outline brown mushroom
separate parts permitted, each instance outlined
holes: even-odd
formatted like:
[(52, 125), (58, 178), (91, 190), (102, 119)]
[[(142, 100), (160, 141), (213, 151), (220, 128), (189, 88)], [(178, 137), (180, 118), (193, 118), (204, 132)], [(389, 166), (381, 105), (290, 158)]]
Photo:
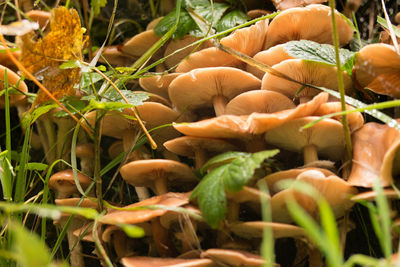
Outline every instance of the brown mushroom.
[[(61, 199), (66, 198), (79, 192), (78, 191), (75, 181), (72, 168), (67, 170), (64, 170), (56, 173), (51, 176), (49, 180), (49, 188), (56, 191), (56, 198)], [(78, 172), (77, 175), (81, 188), (84, 190), (92, 183), (92, 180), (88, 177)]]

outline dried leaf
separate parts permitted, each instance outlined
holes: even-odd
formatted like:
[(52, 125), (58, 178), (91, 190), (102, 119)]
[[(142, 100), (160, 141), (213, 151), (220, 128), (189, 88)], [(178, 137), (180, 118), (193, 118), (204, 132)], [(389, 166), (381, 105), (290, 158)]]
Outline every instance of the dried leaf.
[[(35, 40), (35, 33), (31, 32), (21, 37), (19, 44), (21, 51), (21, 56), (20, 61), (28, 71), (42, 78), (44, 86), (58, 99), (65, 96), (76, 95), (74, 85), (80, 82), (80, 68), (68, 69), (60, 69), (59, 67), (63, 62), (71, 60), (82, 60), (82, 51), (85, 44), (83, 34), (86, 31), (81, 26), (80, 20), (77, 12), (72, 9), (69, 10), (64, 7), (60, 7), (52, 10), (50, 20), (50, 31), (43, 39)], [(33, 106), (35, 106), (49, 100), (48, 96), (40, 90)]]

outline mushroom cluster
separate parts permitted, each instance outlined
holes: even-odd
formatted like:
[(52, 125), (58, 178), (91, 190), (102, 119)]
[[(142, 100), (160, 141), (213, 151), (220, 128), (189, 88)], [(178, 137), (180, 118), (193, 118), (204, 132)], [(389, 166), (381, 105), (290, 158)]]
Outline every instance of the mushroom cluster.
[[(261, 70), (222, 50), (209, 40), (194, 48), (187, 46), (201, 39), (188, 35), (179, 40), (168, 40), (145, 64), (166, 58), (154, 68), (156, 73), (146, 73), (137, 83), (127, 84), (136, 90), (145, 91), (149, 97), (141, 105), (104, 112), (100, 119), (98, 110), (85, 113), (82, 120), (106, 139), (109, 159), (125, 156), (105, 193), (91, 189), (94, 183), (103, 182), (91, 178), (101, 172), (94, 167), (96, 147), (84, 133), (78, 133), (78, 146), (73, 149), (78, 161), (78, 170), (58, 170), (66, 167), (56, 166), (58, 172), (50, 178), (48, 185), (55, 193), (56, 205), (88, 207), (98, 209), (100, 214), (95, 224), (78, 216), (71, 218), (64, 214), (55, 224), (63, 228), (70, 219), (67, 236), (72, 266), (84, 266), (82, 246), (93, 248), (99, 259), (105, 265), (104, 250), (112, 261), (127, 266), (263, 266), (268, 260), (260, 256), (264, 229), (271, 230), (275, 244), (282, 242), (294, 242), (297, 253), (282, 261), (288, 265), (306, 260), (311, 265), (322, 266), (324, 261), (303, 229), (297, 225), (289, 210), (287, 199), (293, 199), (314, 220), (319, 221), (318, 199), (300, 190), (297, 185), (304, 184), (313, 190), (330, 205), (336, 220), (344, 219), (359, 200), (374, 201), (375, 196), (371, 189), (377, 179), (384, 188), (394, 184), (400, 173), (400, 132), (392, 126), (374, 122), (364, 123), (364, 116), (359, 112), (349, 113), (347, 117), (354, 150), (352, 162), (345, 156), (346, 148), (345, 132), (340, 116), (320, 117), (342, 111), (342, 106), (338, 99), (315, 88), (323, 87), (338, 91), (337, 68), (323, 63), (296, 58), (284, 49), (288, 41), (307, 40), (323, 44), (334, 44), (330, 8), (321, 4), (324, 0), (300, 1), (293, 7), (295, 1), (272, 1), (281, 12), (271, 20), (261, 20), (251, 26), (238, 29), (217, 42), (270, 67), (271, 71)], [(204, 170), (205, 163), (214, 156), (230, 151), (253, 153), (276, 148), (281, 151), (276, 158), (280, 165), (263, 165), (240, 191), (226, 191), (227, 206), (226, 217), (216, 229), (207, 224), (199, 207), (199, 199), (189, 197), (201, 180), (198, 175), (213, 171), (214, 166)], [(400, 96), (400, 58), (393, 46), (385, 44), (366, 45), (356, 56), (353, 74), (342, 71), (345, 94), (353, 94), (354, 87), (396, 98)], [(55, 109), (37, 120), (37, 129), (49, 164), (59, 158), (69, 161), (74, 122), (69, 118), (57, 118), (52, 114), (60, 111)], [(115, 66), (129, 66), (162, 38), (153, 32), (158, 19), (149, 24), (145, 31), (133, 37), (120, 46), (110, 46), (98, 51), (99, 61)], [(27, 92), (27, 85), (10, 69), (0, 66), (0, 80), (6, 69), (8, 82), (15, 87), (10, 98), (10, 104), (26, 109), (22, 94)], [(334, 12), (341, 47), (347, 46), (353, 36), (353, 29), (338, 11)], [(132, 238), (126, 233), (126, 224), (143, 228), (142, 238)], [(149, 131), (157, 146), (154, 150), (144, 141), (141, 121)], [(271, 221), (263, 221), (262, 199), (266, 199), (271, 208)], [(112, 194), (117, 203), (101, 208), (103, 198)], [(35, 13), (28, 14), (45, 29), (47, 21)], [(398, 197), (393, 190), (385, 189), (385, 196), (394, 199)], [(311, 127), (302, 128), (317, 120), (321, 120)], [(4, 107), (4, 98), (0, 97), (0, 108)], [(125, 191), (137, 193), (125, 197)], [(268, 192), (260, 190), (265, 184)], [(347, 104), (346, 110), (355, 109)]]

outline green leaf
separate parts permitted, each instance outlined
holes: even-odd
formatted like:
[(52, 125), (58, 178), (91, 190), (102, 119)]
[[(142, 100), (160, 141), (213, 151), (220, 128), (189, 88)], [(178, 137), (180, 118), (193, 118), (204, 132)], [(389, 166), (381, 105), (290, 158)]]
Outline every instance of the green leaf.
[[(124, 97), (128, 99), (129, 103), (129, 104), (133, 105), (138, 106), (143, 104), (143, 101), (147, 100), (150, 96), (145, 92), (135, 92), (128, 90), (120, 90), (120, 91)], [(103, 97), (101, 102), (122, 102), (126, 104), (119, 93), (115, 90), (112, 88), (102, 95), (104, 96)]]
[(200, 170), (201, 175), (202, 174), (206, 173), (208, 169), (214, 168), (223, 164), (229, 163), (230, 162), (236, 158), (238, 157), (247, 155), (248, 154), (244, 152), (230, 151), (232, 152), (228, 152), (221, 154), (220, 154), (212, 158), (205, 163)]
[[(172, 39), (179, 39), (181, 38), (197, 27), (196, 24), (191, 17), (187, 11), (183, 10), (181, 10), (178, 25), (176, 30), (172, 35)], [(173, 10), (160, 21), (154, 29), (154, 33), (157, 35), (161, 36), (168, 32), (175, 24), (176, 22), (176, 12), (177, 11)]]
[(133, 105), (120, 102), (100, 102), (93, 99), (91, 99), (89, 103), (83, 111), (87, 111), (95, 109), (110, 110), (121, 110), (125, 108), (131, 108), (135, 106)]
[[(386, 29), (389, 29), (389, 27), (386, 20), (383, 18), (379, 16), (377, 16), (377, 22)], [(393, 27), (394, 32), (397, 37), (400, 38), (400, 29), (396, 27)]]
[(240, 25), (248, 21), (249, 18), (243, 11), (239, 10), (232, 10), (234, 11), (230, 12), (224, 16), (222, 18), (217, 24), (216, 27), (217, 32), (221, 32), (234, 27), (238, 25)]
[(32, 113), (26, 112), (21, 121), (21, 124), (24, 129), (28, 128), (31, 124), (32, 124), (42, 115), (48, 112), (52, 109), (58, 107), (58, 105), (54, 103), (50, 103), (50, 104), (43, 105), (36, 108), (35, 108)]
[[(63, 103), (68, 110), (73, 114), (75, 114), (82, 110), (86, 107), (87, 103), (84, 101), (74, 98), (72, 98), (68, 97)], [(61, 110), (56, 113), (52, 115), (55, 117), (68, 117), (69, 115), (66, 111), (62, 110)]]
[[(32, 171), (34, 170), (39, 171), (43, 171), (47, 169), (48, 165), (43, 163), (31, 162), (27, 162), (29, 163), (25, 164), (25, 169), (28, 170)], [(19, 170), (19, 166), (18, 165), (15, 169), (18, 171)]]
[(81, 79), (80, 83), (79, 88), (88, 94), (88, 95), (92, 93), (91, 88), (91, 86), (97, 82), (102, 80), (104, 79), (100, 74), (95, 72), (90, 71), (88, 72), (82, 72), (81, 75)]
[[(320, 44), (312, 41), (306, 40), (299, 41), (292, 41), (288, 42), (283, 45), (284, 49), (290, 56), (301, 59), (316, 62), (327, 64), (332, 66), (336, 66), (336, 58), (335, 53), (334, 46), (327, 44)], [(350, 76), (353, 66), (353, 61), (355, 53), (349, 50), (345, 49), (340, 49), (339, 52), (340, 56), (340, 60), (342, 68), (347, 71)]]
[(119, 224), (121, 225), (117, 225), (126, 233), (126, 235), (132, 238), (140, 238), (145, 236), (145, 232), (144, 232), (143, 228), (134, 225), (124, 224)]
[(106, 5), (107, 4), (107, 0), (92, 0), (91, 3), (92, 8), (95, 15), (101, 14), (100, 13), (100, 9)]
[(58, 67), (61, 69), (66, 69), (81, 68), (86, 67), (78, 60), (70, 60), (68, 61), (63, 63)]
[[(191, 199), (198, 197), (199, 207), (205, 220), (212, 228), (216, 228), (219, 226), (219, 222), (225, 217), (227, 207), (226, 206), (226, 196), (225, 191), (239, 191), (252, 177), (256, 169), (260, 167), (261, 163), (265, 160), (276, 155), (280, 151), (276, 150), (269, 150), (258, 152), (253, 154), (240, 152), (236, 154), (232, 152), (228, 152), (219, 156), (218, 160), (235, 158), (231, 162), (214, 169), (204, 176), (202, 180), (192, 192)], [(213, 162), (218, 162), (214, 157)]]

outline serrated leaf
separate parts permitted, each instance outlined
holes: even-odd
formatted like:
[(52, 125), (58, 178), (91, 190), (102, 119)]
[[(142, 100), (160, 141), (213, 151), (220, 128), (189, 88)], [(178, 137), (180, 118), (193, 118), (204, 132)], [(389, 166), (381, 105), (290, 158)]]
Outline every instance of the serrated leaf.
[(107, 0), (92, 0), (91, 3), (92, 8), (95, 15), (101, 14), (100, 13), (100, 9), (106, 5), (107, 4)]
[(239, 10), (232, 10), (234, 11), (230, 12), (224, 16), (218, 22), (216, 26), (216, 28), (217, 32), (221, 32), (234, 27), (238, 25), (240, 25), (248, 21), (249, 18), (243, 11)]
[[(327, 64), (332, 66), (336, 66), (336, 60), (335, 51), (333, 46), (328, 44), (320, 44), (312, 41), (306, 40), (299, 41), (292, 41), (288, 42), (283, 45), (284, 50), (292, 57), (299, 58), (305, 60)], [(341, 66), (345, 70), (350, 74), (353, 67), (353, 61), (355, 53), (349, 50), (345, 49), (339, 49)]]
[(217, 159), (213, 158), (212, 162), (222, 162), (223, 159), (230, 159), (234, 158), (232, 162), (226, 164), (218, 167), (212, 170), (207, 174), (203, 178), (193, 191), (190, 198), (192, 199), (197, 197), (200, 209), (205, 220), (212, 228), (217, 228), (220, 222), (225, 216), (227, 208), (226, 205), (226, 196), (225, 191), (239, 191), (252, 177), (256, 169), (260, 167), (261, 163), (265, 160), (275, 155), (280, 151), (276, 150), (268, 150), (255, 153), (254, 154), (241, 152), (229, 152), (219, 155)]
[(231, 151), (229, 152), (228, 152), (215, 156), (209, 160), (204, 164), (200, 170), (201, 175), (202, 174), (206, 173), (208, 169), (214, 168), (222, 164), (225, 164), (230, 162), (236, 158), (238, 157), (247, 155), (247, 153), (243, 152)]

